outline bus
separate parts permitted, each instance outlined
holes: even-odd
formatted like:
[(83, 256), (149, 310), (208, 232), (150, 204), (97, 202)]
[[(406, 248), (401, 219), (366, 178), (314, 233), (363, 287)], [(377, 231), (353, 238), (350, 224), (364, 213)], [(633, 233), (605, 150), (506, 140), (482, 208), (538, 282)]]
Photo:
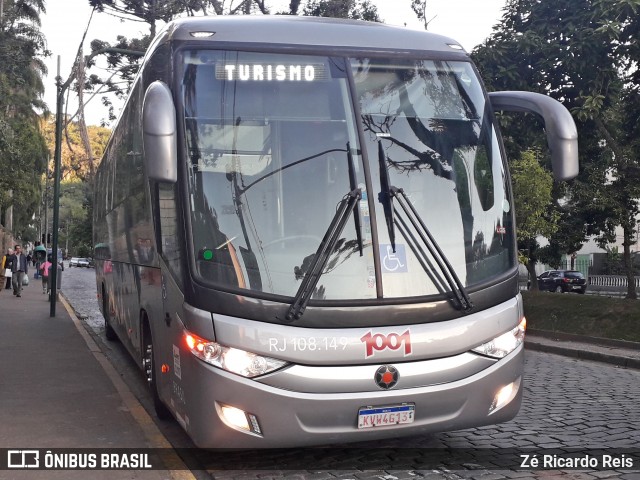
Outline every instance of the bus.
[(358, 21), (280, 16), (232, 16), (180, 19), (168, 24), (150, 45), (97, 171), (94, 232), (97, 290), (108, 339), (119, 339), (138, 362), (148, 382), (158, 418), (175, 418), (197, 446), (209, 448), (288, 447), (365, 441), (451, 430), (507, 421), (516, 415), (522, 399), (525, 321), (519, 289), (514, 209), (505, 153), (493, 111), (531, 112), (543, 118), (556, 180), (568, 180), (578, 173), (577, 131), (570, 114), (561, 104), (544, 95), (527, 92), (486, 92), (470, 57), (455, 40), (427, 32)]

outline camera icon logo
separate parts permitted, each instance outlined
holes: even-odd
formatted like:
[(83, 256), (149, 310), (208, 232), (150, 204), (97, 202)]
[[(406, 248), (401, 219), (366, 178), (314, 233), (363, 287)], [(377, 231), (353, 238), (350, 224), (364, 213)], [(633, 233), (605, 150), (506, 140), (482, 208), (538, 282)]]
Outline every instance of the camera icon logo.
[(20, 469), (39, 468), (40, 464), (39, 460), (40, 452), (37, 450), (8, 450), (7, 455), (7, 467), (10, 469)]

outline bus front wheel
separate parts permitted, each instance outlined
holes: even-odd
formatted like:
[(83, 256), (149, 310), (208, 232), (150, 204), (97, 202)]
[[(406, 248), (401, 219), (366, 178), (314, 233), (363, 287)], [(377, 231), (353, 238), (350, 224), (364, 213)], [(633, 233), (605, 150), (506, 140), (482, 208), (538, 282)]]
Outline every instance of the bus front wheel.
[(157, 370), (155, 362), (152, 338), (148, 324), (145, 323), (144, 329), (143, 362), (143, 367), (152, 398), (155, 412), (158, 418), (162, 420), (167, 420), (172, 418), (171, 412), (162, 401), (160, 398), (157, 387), (157, 378), (156, 374)]

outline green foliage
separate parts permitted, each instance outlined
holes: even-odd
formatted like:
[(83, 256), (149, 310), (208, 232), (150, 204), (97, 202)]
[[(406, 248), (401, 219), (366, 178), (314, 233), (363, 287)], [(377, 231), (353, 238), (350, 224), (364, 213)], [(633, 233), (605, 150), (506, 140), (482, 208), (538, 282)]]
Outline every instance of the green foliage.
[[(160, 21), (166, 22), (179, 16), (188, 16), (212, 14), (219, 15), (254, 14), (271, 14), (272, 10), (269, 0), (164, 0), (160, 3), (156, 0), (88, 0), (89, 5), (98, 11), (112, 14), (136, 21), (141, 21), (149, 25), (149, 33), (139, 38), (129, 39), (123, 36), (118, 36), (115, 42), (96, 39), (91, 42), (91, 52), (87, 64), (88, 68), (94, 67), (98, 58), (106, 59), (110, 75), (106, 78), (90, 73), (85, 83), (85, 91), (111, 93), (122, 99), (130, 88), (140, 65), (142, 53), (147, 49), (156, 34), (156, 24)], [(302, 15), (311, 16), (346, 18), (380, 22), (377, 8), (371, 0), (299, 0), (290, 0), (288, 10), (275, 13), (279, 14), (298, 15), (301, 4), (305, 4)], [(101, 98), (103, 103), (108, 110), (108, 122), (116, 119), (111, 100), (106, 95)]]
[[(93, 181), (88, 166), (88, 160), (82, 147), (78, 124), (72, 123), (67, 126), (62, 143), (62, 160), (59, 208), (60, 222), (59, 244), (77, 256), (89, 256), (92, 249), (93, 189)], [(111, 131), (103, 127), (89, 126), (88, 131), (89, 139), (94, 155), (100, 158), (104, 151)], [(53, 121), (43, 121), (44, 129), (49, 150), (53, 151), (55, 142), (55, 125)], [(48, 196), (48, 204), (51, 209), (53, 203), (51, 183), (49, 178), (49, 188), (45, 190), (43, 177), (43, 189)], [(51, 210), (48, 219), (52, 218)], [(49, 170), (54, 170), (52, 164)]]
[[(515, 205), (518, 249), (519, 249), (519, 262), (526, 264), (530, 277), (535, 278), (535, 265), (544, 251), (540, 249), (537, 239), (540, 236), (548, 237), (554, 234), (558, 228), (558, 213), (554, 210), (552, 201), (553, 181), (552, 175), (540, 165), (533, 151), (524, 151), (518, 160), (512, 162), (510, 166), (512, 174), (513, 193)], [(537, 284), (533, 281), (532, 288), (537, 289)]]
[(537, 160), (534, 151), (525, 151), (519, 159), (511, 163), (511, 169), (516, 216), (517, 234), (518, 241), (523, 241), (541, 236), (547, 237), (552, 235), (557, 229), (558, 214), (552, 210), (552, 200), (553, 178), (551, 174), (541, 166)]
[[(87, 179), (90, 173), (87, 156), (82, 144), (79, 127), (78, 123), (69, 123), (64, 131), (61, 149), (61, 181), (73, 181)], [(87, 127), (89, 140), (94, 158), (101, 158), (109, 138), (111, 131), (106, 128), (95, 126)], [(55, 145), (55, 123), (54, 118), (46, 121), (42, 120), (42, 128), (49, 151), (53, 152)], [(50, 164), (50, 170), (53, 171), (53, 163)]]
[[(628, 277), (632, 271), (630, 248), (637, 232), (635, 219), (640, 212), (638, 201), (640, 194), (639, 122), (640, 114), (640, 72), (637, 66), (640, 61), (640, 47), (637, 41), (640, 31), (639, 0), (509, 0), (501, 22), (484, 44), (474, 50), (473, 55), (489, 88), (496, 90), (529, 90), (548, 94), (563, 102), (572, 113), (578, 126), (581, 171), (577, 179), (570, 184), (555, 189), (554, 197), (561, 215), (563, 228), (550, 238), (551, 246), (546, 253), (556, 257), (563, 248), (567, 254), (575, 251), (588, 235), (597, 235), (602, 245), (614, 241), (616, 227), (622, 227), (625, 264)], [(521, 147), (532, 138), (530, 132), (520, 121), (507, 117), (517, 129), (508, 129), (507, 148), (513, 151), (512, 145)], [(629, 297), (635, 297), (634, 283), (630, 282)]]
[(304, 15), (309, 16), (343, 18), (349, 18), (353, 19), (380, 22), (376, 6), (368, 0), (311, 0), (306, 5), (304, 9)]
[(60, 239), (61, 245), (68, 246), (68, 253), (78, 256), (91, 256), (92, 244), (93, 196), (92, 181), (83, 181), (76, 180), (61, 183), (60, 214), (61, 235)]
[(39, 15), (44, 9), (44, 2), (40, 0), (4, 0), (4, 15), (0, 22), (0, 172), (0, 208), (4, 213), (7, 207), (13, 206), (13, 232), (17, 237), (32, 241), (34, 231), (31, 221), (33, 214), (37, 209), (40, 197), (40, 176), (46, 165), (47, 152), (45, 143), (38, 124), (34, 108), (40, 108), (44, 105), (41, 99), (43, 92), (42, 74), (46, 71), (41, 57), (48, 54), (45, 48), (45, 41), (39, 29), (40, 22)]

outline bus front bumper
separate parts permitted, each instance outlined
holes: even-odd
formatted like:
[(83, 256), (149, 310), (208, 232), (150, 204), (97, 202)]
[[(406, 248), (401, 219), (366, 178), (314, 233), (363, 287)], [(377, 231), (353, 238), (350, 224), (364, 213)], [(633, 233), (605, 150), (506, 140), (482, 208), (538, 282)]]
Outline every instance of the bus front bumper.
[[(186, 388), (191, 395), (185, 395), (185, 415), (179, 419), (198, 447), (206, 448), (278, 448), (366, 441), (456, 430), (508, 421), (517, 415), (522, 399), (522, 376), (524, 360), (524, 347), (520, 346), (508, 356), (480, 372), (458, 381), (431, 386), (374, 392), (350, 393), (310, 394), (276, 388), (217, 369), (198, 361), (191, 381), (198, 382)], [(415, 415), (412, 423), (358, 429), (358, 412), (363, 407), (383, 407), (404, 404), (415, 405)], [(507, 385), (514, 385), (513, 391), (502, 407), (492, 410), (498, 394)], [(238, 427), (228, 412), (245, 412), (249, 429)]]

